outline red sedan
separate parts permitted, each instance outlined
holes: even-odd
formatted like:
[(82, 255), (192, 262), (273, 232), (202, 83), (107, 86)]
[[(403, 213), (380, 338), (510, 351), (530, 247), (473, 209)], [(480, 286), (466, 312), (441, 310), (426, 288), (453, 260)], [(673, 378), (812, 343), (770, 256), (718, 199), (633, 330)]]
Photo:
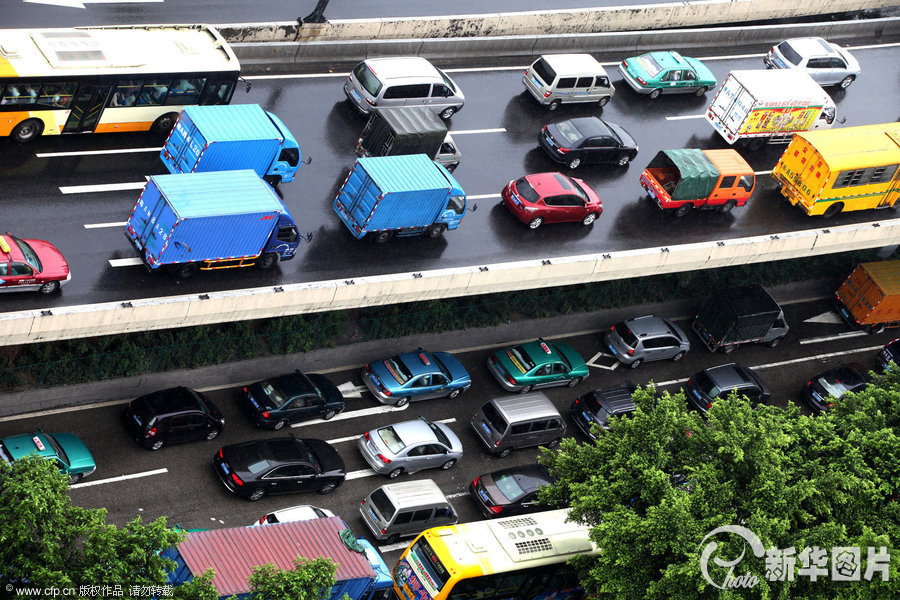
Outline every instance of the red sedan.
[(38, 291), (44, 294), (50, 294), (59, 290), (61, 285), (68, 282), (71, 278), (68, 263), (58, 249), (47, 241), (31, 239), (23, 240), (8, 234), (0, 235), (0, 292), (27, 291)]
[(511, 213), (532, 229), (537, 229), (545, 222), (580, 222), (586, 226), (591, 225), (602, 212), (602, 202), (593, 189), (580, 179), (569, 177), (560, 173), (539, 173), (525, 176), (507, 184), (501, 194), (504, 203)]

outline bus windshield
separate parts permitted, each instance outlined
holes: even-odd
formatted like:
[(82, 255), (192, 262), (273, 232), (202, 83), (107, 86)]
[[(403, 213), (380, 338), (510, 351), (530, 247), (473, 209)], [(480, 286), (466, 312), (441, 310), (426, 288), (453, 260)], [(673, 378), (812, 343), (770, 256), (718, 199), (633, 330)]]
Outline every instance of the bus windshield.
[(448, 571), (424, 537), (420, 537), (408, 550), (404, 558), (397, 563), (394, 570), (394, 580), (396, 584), (407, 587), (413, 592), (413, 596), (421, 600), (437, 597), (441, 590), (446, 584), (450, 576)]

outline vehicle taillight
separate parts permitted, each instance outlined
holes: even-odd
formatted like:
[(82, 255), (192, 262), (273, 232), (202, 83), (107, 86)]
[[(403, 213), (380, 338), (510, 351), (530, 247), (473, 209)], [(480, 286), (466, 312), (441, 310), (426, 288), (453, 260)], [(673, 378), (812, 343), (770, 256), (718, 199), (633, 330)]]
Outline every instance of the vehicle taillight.
[(224, 458), (223, 452), (223, 448), (222, 450), (221, 448), (218, 454), (219, 458)]
[(243, 391), (243, 393), (247, 394), (248, 392), (248, 387), (244, 387), (242, 391)]
[(812, 382), (810, 379), (807, 383), (807, 387), (810, 387), (812, 383)]
[(268, 419), (270, 416), (270, 412), (268, 411), (264, 411), (261, 413), (262, 417)]
[(377, 105), (378, 104), (374, 101), (370, 99), (366, 98), (367, 103), (373, 107)]
[(384, 534), (387, 532), (387, 529), (385, 528), (381, 530), (381, 533)]
[(564, 154), (569, 152), (570, 150), (570, 149), (562, 147), (557, 148), (557, 149), (559, 152)]
[(495, 443), (495, 447), (499, 447), (501, 445), (501, 441), (503, 440), (497, 440)]
[(390, 396), (392, 395), (390, 391), (383, 385), (382, 384), (381, 389), (382, 393), (386, 396)]
[(231, 473), (231, 477), (235, 483), (239, 486), (243, 486), (243, 482), (235, 473)]
[(630, 349), (629, 349), (627, 353), (629, 356), (633, 356), (634, 354), (634, 349), (632, 348)]
[(472, 483), (473, 487), (477, 488), (477, 486), (480, 480), (480, 476), (479, 476), (475, 478)]
[(370, 437), (369, 432), (365, 432), (367, 433), (364, 433), (364, 438), (367, 442), (368, 441), (370, 440)]
[(506, 378), (509, 383), (513, 385), (514, 385), (517, 383), (516, 381), (511, 375), (507, 374)]
[(636, 77), (636, 80), (642, 85), (647, 85), (647, 82), (641, 78), (640, 77)]
[(547, 91), (546, 93), (545, 91), (544, 97), (546, 98), (550, 96), (551, 94), (551, 92)]
[(712, 402), (707, 402), (706, 407), (707, 410), (711, 408), (712, 404)]
[(501, 506), (491, 506), (490, 505), (489, 510), (495, 514), (499, 514), (503, 509)]
[(156, 427), (154, 427), (146, 431), (146, 435), (150, 437), (152, 437), (156, 435), (157, 431), (158, 431)]
[(628, 64), (627, 60), (623, 60), (622, 65), (623, 67), (627, 69), (628, 68)]
[(263, 517), (259, 519), (258, 524), (262, 525), (263, 523), (264, 525), (267, 519), (266, 516), (263, 516)]
[(385, 464), (390, 464), (391, 462), (392, 461), (381, 454), (377, 454), (378, 458)]

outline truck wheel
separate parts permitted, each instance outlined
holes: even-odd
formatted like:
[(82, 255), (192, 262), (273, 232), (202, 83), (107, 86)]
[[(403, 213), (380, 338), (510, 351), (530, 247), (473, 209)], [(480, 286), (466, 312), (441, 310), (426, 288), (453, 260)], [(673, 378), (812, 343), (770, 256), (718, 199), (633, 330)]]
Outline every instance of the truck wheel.
[(879, 334), (884, 332), (885, 328), (885, 324), (876, 324), (865, 327), (865, 331), (870, 334)]
[(660, 88), (656, 88), (649, 94), (649, 98), (652, 99), (656, 99), (660, 96), (662, 92)]
[(446, 225), (442, 224), (436, 224), (431, 226), (428, 230), (428, 238), (435, 239), (441, 237), (444, 233), (446, 229)]
[(445, 167), (449, 173), (453, 173), (457, 167), (458, 165), (458, 163), (456, 164), (449, 165)]
[(778, 337), (766, 343), (768, 344), (766, 345), (773, 348), (777, 346), (782, 342), (783, 338), (784, 337)]
[(178, 118), (178, 113), (167, 113), (157, 118), (151, 126), (150, 131), (155, 134), (168, 136)]
[(674, 209), (673, 214), (677, 217), (682, 217), (688, 214), (692, 209), (693, 205), (686, 203), (678, 207), (679, 208)]
[(270, 186), (274, 188), (278, 186), (282, 181), (281, 175), (265, 175), (264, 179)]
[(736, 348), (736, 344), (728, 344), (721, 347), (721, 351), (725, 354), (729, 354), (733, 352)]
[(694, 92), (697, 97), (701, 97), (705, 95), (708, 90), (708, 87), (704, 86), (703, 86)]
[(548, 110), (553, 111), (557, 110), (561, 104), (561, 102), (559, 99), (555, 99), (549, 103), (548, 106)]
[(841, 89), (845, 89), (851, 85), (855, 79), (855, 76), (851, 75), (849, 75), (843, 79), (839, 84), (839, 85)]
[(278, 261), (278, 255), (275, 253), (265, 253), (259, 257), (256, 264), (257, 268), (261, 270), (267, 270), (272, 268)]
[(27, 119), (14, 127), (11, 134), (11, 138), (18, 143), (23, 143), (31, 141), (37, 138), (42, 134), (44, 127), (43, 122), (38, 119)]
[(380, 244), (386, 243), (388, 241), (392, 238), (394, 234), (393, 231), (382, 231), (374, 233), (372, 238), (375, 243)]
[(731, 212), (732, 209), (736, 206), (736, 202), (733, 200), (729, 200), (719, 208), (719, 212), (723, 214), (727, 214)]
[(605, 96), (600, 99), (598, 103), (601, 108), (608, 104), (611, 98), (610, 96)]
[(836, 215), (842, 211), (844, 205), (840, 202), (835, 202), (826, 209), (822, 215), (823, 218), (830, 218)]
[(169, 269), (170, 274), (177, 279), (185, 280), (194, 276), (200, 268), (194, 263), (181, 263), (183, 264), (172, 265)]

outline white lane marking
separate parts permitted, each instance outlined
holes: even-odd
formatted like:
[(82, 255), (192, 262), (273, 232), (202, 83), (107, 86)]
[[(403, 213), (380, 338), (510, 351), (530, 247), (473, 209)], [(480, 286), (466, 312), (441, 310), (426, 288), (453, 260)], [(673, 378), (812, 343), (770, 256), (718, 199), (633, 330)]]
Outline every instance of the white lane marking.
[(123, 227), (127, 225), (127, 222), (112, 222), (108, 223), (90, 224), (85, 224), (82, 226), (86, 229), (100, 228), (119, 227)]
[(383, 553), (386, 552), (391, 552), (399, 550), (404, 550), (408, 547), (411, 542), (411, 539), (405, 542), (399, 542), (394, 544), (390, 544), (378, 546), (378, 550)]
[(800, 340), (800, 344), (802, 345), (825, 342), (842, 339), (870, 335), (864, 331), (853, 331), (832, 336), (812, 338)]
[(85, 9), (85, 7), (81, 1), (77, 0), (23, 0), (24, 3), (33, 3), (51, 5), (67, 7), (72, 8), (76, 8)]
[(140, 258), (136, 257), (132, 258), (114, 259), (109, 259), (109, 263), (111, 267), (119, 267), (134, 266), (138, 266), (143, 264)]
[(459, 492), (451, 494), (445, 494), (445, 498), (450, 499), (460, 497), (467, 495), (469, 493), (466, 491), (461, 491), (463, 492)]
[[(843, 322), (839, 314), (833, 310), (829, 310), (812, 317), (803, 321), (805, 323), (822, 323), (835, 324)], [(801, 344), (805, 342), (801, 342)]]
[(366, 385), (355, 386), (350, 380), (344, 383), (337, 386), (342, 395), (346, 398), (362, 398), (362, 393), (367, 391)]
[[(335, 421), (352, 419), (357, 417), (375, 415), (388, 413), (407, 410), (410, 405), (408, 404), (400, 408), (390, 405), (381, 405), (370, 408), (352, 411), (342, 412), (334, 417), (329, 421)], [(323, 419), (314, 419), (314, 420), (297, 423), (291, 425), (292, 429), (312, 425), (320, 425), (327, 422)]]
[(35, 156), (39, 158), (64, 157), (69, 156), (77, 156), (98, 155), (131, 153), (148, 152), (158, 152), (163, 149), (160, 147), (151, 147), (147, 148), (131, 148), (107, 150), (94, 150), (55, 152), (41, 153), (36, 153)]
[(680, 120), (695, 119), (704, 118), (706, 115), (705, 114), (693, 115), (669, 116), (665, 117), (666, 120)]
[[(589, 366), (602, 369), (609, 370), (615, 370), (619, 366), (620, 362), (613, 356), (604, 352), (605, 351), (599, 351), (589, 360), (585, 363)], [(612, 366), (609, 366), (601, 364), (597, 364), (595, 361), (601, 357), (605, 357), (613, 359)]]
[(492, 133), (498, 133), (507, 132), (506, 128), (489, 128), (485, 129), (458, 130), (449, 131), (453, 135), (465, 135), (469, 134)]
[(126, 182), (124, 183), (101, 184), (74, 186), (60, 186), (59, 189), (62, 194), (68, 194), (87, 193), (111, 191), (134, 190), (139, 190), (144, 188), (146, 182)]
[(163, 474), (169, 471), (165, 468), (136, 473), (110, 478), (71, 485), (70, 488), (76, 488), (89, 487), (108, 483), (119, 482), (127, 480)]
[(471, 195), (466, 196), (468, 200), (486, 199), (495, 198), (500, 198), (502, 194), (498, 193), (492, 193), (494, 194)]
[(378, 475), (380, 475), (371, 469), (361, 469), (363, 470), (354, 471), (346, 473), (345, 480), (351, 480)]
[(771, 174), (772, 172), (772, 170), (767, 170), (763, 171), (755, 171), (754, 174), (757, 175), (762, 175)]
[(107, 401), (87, 405), (83, 405), (57, 409), (51, 409), (43, 411), (0, 417), (0, 422), (19, 420), (29, 418), (34, 418), (75, 411), (78, 410), (89, 410), (107, 407), (108, 406), (120, 405), (128, 403), (130, 399), (121, 399), (117, 400)]
[(284, 74), (262, 75), (252, 75), (242, 76), (243, 79), (248, 80), (282, 79), (305, 78), (332, 77), (349, 77), (350, 72), (338, 73), (331, 72), (329, 73), (319, 73), (297, 74)]

